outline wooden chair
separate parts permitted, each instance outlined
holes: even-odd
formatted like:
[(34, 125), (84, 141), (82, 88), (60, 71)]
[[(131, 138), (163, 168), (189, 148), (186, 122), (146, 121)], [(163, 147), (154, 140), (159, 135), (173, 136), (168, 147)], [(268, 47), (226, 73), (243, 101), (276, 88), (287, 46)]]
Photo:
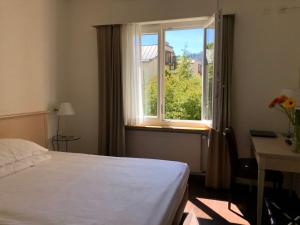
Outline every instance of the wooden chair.
[[(231, 170), (231, 188), (235, 183), (236, 179), (239, 178), (245, 179), (253, 181), (254, 180), (257, 185), (258, 170), (258, 166), (255, 158), (238, 158), (238, 153), (235, 135), (232, 128), (226, 128), (223, 133), (225, 137), (225, 141), (229, 155), (229, 158)], [(273, 188), (281, 188), (283, 181), (283, 175), (280, 171), (276, 171), (266, 170), (265, 180), (273, 183)], [(228, 205), (229, 210), (231, 205), (231, 196)]]

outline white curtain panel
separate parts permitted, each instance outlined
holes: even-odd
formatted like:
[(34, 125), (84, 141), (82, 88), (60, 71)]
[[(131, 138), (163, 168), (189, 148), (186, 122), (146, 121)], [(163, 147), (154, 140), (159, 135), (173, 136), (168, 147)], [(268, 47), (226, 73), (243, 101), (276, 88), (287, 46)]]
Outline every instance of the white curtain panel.
[(141, 28), (139, 24), (127, 24), (122, 26), (122, 60), (123, 92), (124, 113), (124, 117), (125, 125), (129, 125), (134, 126), (139, 125), (143, 123), (143, 104), (142, 81), (141, 56)]

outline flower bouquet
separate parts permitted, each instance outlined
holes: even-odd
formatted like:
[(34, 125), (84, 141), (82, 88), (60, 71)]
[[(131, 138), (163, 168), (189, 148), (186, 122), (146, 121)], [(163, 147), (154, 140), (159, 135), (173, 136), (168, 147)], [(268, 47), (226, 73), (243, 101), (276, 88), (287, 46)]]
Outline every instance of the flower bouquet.
[[(300, 151), (300, 127), (296, 126), (296, 122), (295, 109), (296, 103), (294, 99), (284, 95), (282, 95), (277, 97), (269, 104), (269, 108), (274, 108), (285, 114), (288, 118), (289, 122), (289, 131), (287, 135), (288, 138), (292, 138), (293, 140), (293, 144), (295, 147), (295, 151), (298, 152)], [(291, 127), (293, 128), (291, 132)]]

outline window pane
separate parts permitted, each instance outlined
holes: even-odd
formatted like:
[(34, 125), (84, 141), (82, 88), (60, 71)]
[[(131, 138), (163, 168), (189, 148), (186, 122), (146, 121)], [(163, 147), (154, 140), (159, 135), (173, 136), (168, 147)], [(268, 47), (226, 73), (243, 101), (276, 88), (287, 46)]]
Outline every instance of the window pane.
[(157, 116), (158, 88), (158, 34), (143, 34), (141, 38), (142, 48), (142, 54), (141, 58), (142, 62), (143, 84), (143, 98), (144, 116)]
[(201, 72), (203, 52), (203, 29), (191, 29), (171, 30), (165, 31), (165, 73), (164, 77), (165, 103), (165, 118), (168, 119), (193, 120), (201, 120), (202, 89), (202, 76)]
[(212, 118), (212, 104), (213, 86), (214, 66), (214, 40), (215, 30), (212, 28), (208, 28), (206, 31), (206, 41), (205, 45), (206, 47), (205, 68), (205, 73), (206, 78), (204, 80), (205, 90), (204, 109), (205, 112), (204, 119), (211, 120)]

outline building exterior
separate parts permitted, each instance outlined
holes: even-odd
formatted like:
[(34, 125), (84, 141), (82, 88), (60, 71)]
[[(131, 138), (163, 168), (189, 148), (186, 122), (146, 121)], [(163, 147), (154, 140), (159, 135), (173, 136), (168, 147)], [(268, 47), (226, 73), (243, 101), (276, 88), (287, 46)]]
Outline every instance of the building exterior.
[[(146, 46), (142, 46), (141, 53), (142, 51), (141, 57), (142, 61), (143, 73), (145, 77), (154, 76), (152, 75), (157, 75), (158, 67), (158, 45), (148, 45)], [(176, 68), (176, 63), (177, 61), (175, 53), (172, 46), (170, 46), (168, 42), (166, 42), (165, 47), (165, 66), (168, 66), (170, 70), (175, 70)]]
[(201, 76), (202, 74), (202, 65), (201, 61), (195, 60), (192, 59), (191, 62), (191, 68), (194, 75), (198, 75)]
[[(148, 77), (149, 78), (155, 75), (156, 77), (158, 74), (158, 45), (149, 45), (145, 46), (142, 46), (141, 53), (143, 73), (144, 77)], [(165, 47), (165, 65), (166, 67), (167, 65), (170, 70), (175, 70), (177, 65), (177, 58), (174, 51), (172, 46), (170, 46), (168, 42), (166, 42)], [(202, 53), (202, 57), (200, 53), (200, 56), (191, 58), (191, 68), (194, 75), (198, 75), (201, 76), (202, 74), (203, 55)], [(207, 49), (206, 52), (206, 60), (208, 64), (213, 62), (213, 57), (214, 57), (212, 49)]]

